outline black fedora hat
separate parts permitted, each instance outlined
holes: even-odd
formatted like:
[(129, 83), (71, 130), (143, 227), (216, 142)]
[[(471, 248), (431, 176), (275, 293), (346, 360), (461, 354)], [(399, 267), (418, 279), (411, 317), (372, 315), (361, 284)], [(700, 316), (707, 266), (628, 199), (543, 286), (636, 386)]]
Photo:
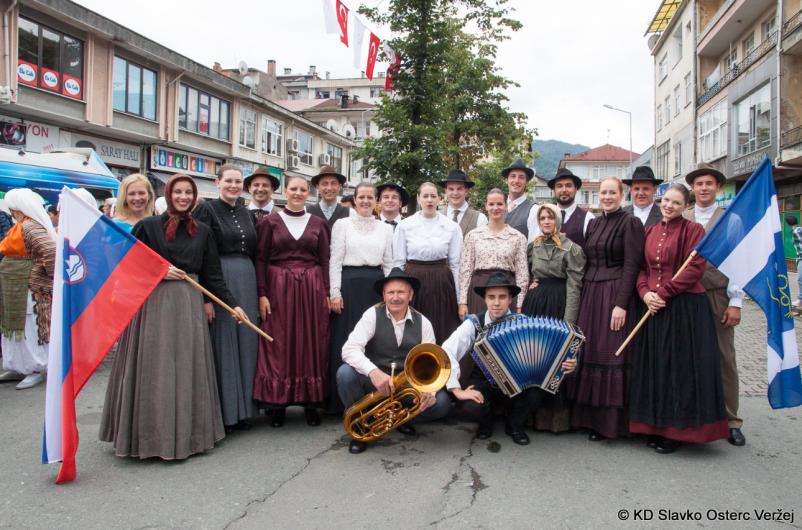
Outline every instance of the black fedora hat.
[(377, 201), (379, 200), (384, 189), (391, 189), (395, 190), (399, 193), (401, 198), (402, 206), (407, 206), (410, 199), (409, 195), (401, 186), (394, 182), (386, 182), (381, 184), (376, 187), (378, 196)]
[(418, 292), (420, 288), (420, 281), (416, 278), (408, 276), (399, 268), (395, 267), (391, 271), (387, 277), (376, 280), (373, 285), (373, 289), (377, 294), (382, 295), (384, 286), (388, 281), (397, 279), (407, 281), (414, 292)]
[(248, 176), (244, 178), (243, 182), (245, 190), (248, 190), (250, 186), (252, 181), (255, 177), (260, 176), (268, 178), (270, 181), (274, 192), (280, 189), (281, 184), (279, 179), (275, 175), (271, 174), (269, 169), (266, 167), (258, 167), (253, 173)]
[(726, 182), (726, 176), (711, 165), (706, 163), (698, 163), (697, 169), (687, 174), (685, 178), (686, 181), (691, 187), (696, 177), (704, 175), (709, 175), (714, 177), (723, 186)]
[(501, 171), (502, 176), (506, 179), (508, 175), (511, 170), (521, 170), (525, 172), (527, 176), (527, 180), (530, 181), (534, 176), (536, 172), (532, 169), (527, 167), (523, 159), (519, 158), (512, 163), (509, 167)]
[(510, 294), (512, 297), (516, 296), (521, 292), (521, 288), (514, 283), (510, 281), (509, 276), (503, 272), (497, 271), (490, 274), (487, 284), (483, 287), (478, 286), (474, 288), (474, 292), (483, 298), (487, 288), (500, 287), (505, 287), (509, 288)]
[(557, 180), (568, 178), (572, 179), (577, 190), (582, 187), (582, 183), (581, 179), (572, 173), (571, 171), (566, 168), (560, 168), (555, 176), (547, 182), (548, 187), (553, 190), (554, 190)]
[(446, 180), (442, 180), (437, 183), (439, 186), (445, 188), (449, 182), (455, 183), (459, 183), (464, 184), (466, 188), (470, 188), (474, 186), (475, 182), (468, 180), (466, 174), (462, 171), (458, 169), (452, 169), (449, 174)]
[(336, 177), (340, 184), (343, 185), (345, 184), (347, 180), (345, 176), (337, 172), (333, 166), (323, 166), (320, 171), (318, 175), (312, 177), (311, 180), (312, 185), (316, 187), (322, 177), (329, 176)]
[(645, 182), (643, 181), (651, 182), (657, 185), (664, 181), (660, 179), (656, 179), (653, 171), (651, 167), (647, 166), (638, 166), (633, 173), (632, 179), (622, 179), (622, 183), (626, 185), (631, 186), (635, 182)]

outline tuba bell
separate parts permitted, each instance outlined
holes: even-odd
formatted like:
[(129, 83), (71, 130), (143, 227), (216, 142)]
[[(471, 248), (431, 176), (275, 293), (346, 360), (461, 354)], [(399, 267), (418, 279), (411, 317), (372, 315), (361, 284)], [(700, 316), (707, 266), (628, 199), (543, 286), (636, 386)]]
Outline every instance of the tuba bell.
[[(413, 348), (406, 357), (403, 372), (392, 378), (396, 391), (389, 397), (383, 397), (379, 391), (375, 391), (353, 404), (345, 413), (343, 424), (346, 431), (354, 440), (365, 442), (373, 441), (410, 420), (420, 413), (420, 398), (423, 393), (435, 392), (441, 389), (449, 378), (451, 371), (451, 363), (445, 351), (435, 344), (424, 343)], [(400, 400), (407, 397), (415, 398), (417, 402), (405, 405)]]

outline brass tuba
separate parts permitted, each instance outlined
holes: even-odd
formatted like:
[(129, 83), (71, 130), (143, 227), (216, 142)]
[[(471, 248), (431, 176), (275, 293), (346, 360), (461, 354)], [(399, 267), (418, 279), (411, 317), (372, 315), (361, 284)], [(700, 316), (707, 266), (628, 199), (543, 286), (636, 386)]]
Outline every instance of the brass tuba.
[[(436, 392), (444, 386), (451, 373), (451, 363), (445, 351), (435, 344), (423, 343), (410, 350), (405, 360), (404, 371), (392, 379), (396, 390), (390, 397), (383, 397), (379, 391), (375, 391), (355, 403), (346, 411), (343, 423), (346, 431), (353, 439), (363, 442), (371, 442), (410, 420), (420, 413), (420, 398), (422, 393)], [(400, 400), (407, 397), (416, 398), (417, 402), (406, 406)]]

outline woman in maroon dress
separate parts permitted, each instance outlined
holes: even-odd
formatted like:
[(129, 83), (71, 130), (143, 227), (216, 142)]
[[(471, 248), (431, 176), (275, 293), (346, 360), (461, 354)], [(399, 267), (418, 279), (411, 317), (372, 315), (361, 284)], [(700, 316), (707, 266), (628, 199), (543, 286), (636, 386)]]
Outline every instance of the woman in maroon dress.
[(254, 385), (254, 398), (273, 410), (271, 426), (280, 428), (284, 423), (286, 407), (290, 405), (304, 405), (307, 422), (310, 426), (320, 425), (320, 419), (316, 408), (329, 394), (329, 281), (330, 229), (325, 221), (306, 212), (304, 207), (309, 195), (308, 183), (303, 177), (287, 177), (284, 190), (288, 200), (287, 207), (279, 213), (263, 217), (257, 225), (257, 241), (255, 259), (262, 329), (273, 338), (273, 342), (260, 338), (256, 377)]

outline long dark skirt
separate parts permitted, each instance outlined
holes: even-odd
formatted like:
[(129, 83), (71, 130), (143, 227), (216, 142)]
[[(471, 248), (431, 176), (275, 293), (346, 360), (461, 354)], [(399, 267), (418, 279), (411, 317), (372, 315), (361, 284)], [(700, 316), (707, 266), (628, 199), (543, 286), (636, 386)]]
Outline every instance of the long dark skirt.
[[(343, 363), (342, 358), (342, 348), (349, 336), (364, 313), (367, 309), (382, 301), (382, 297), (373, 290), (372, 286), (375, 281), (384, 277), (381, 267), (347, 267), (342, 268), (341, 292), (343, 299), (344, 307), (341, 314), (332, 313), (330, 322), (331, 328), (331, 356), (329, 364), (329, 380), (335, 383), (337, 371)], [(344, 411), (344, 406), (339, 396), (336, 385), (332, 383), (326, 412), (335, 413), (340, 413)]]
[(577, 324), (583, 332), (586, 338), (575, 376), (569, 377), (567, 381), (569, 398), (573, 401), (571, 420), (572, 426), (592, 429), (607, 437), (629, 436), (629, 406), (632, 348), (631, 344), (616, 358), (615, 353), (623, 343), (642, 315), (638, 315), (634, 295), (626, 309), (625, 325), (618, 331), (611, 331), (610, 325), (620, 279), (599, 282), (586, 281), (583, 286)]
[(200, 291), (184, 281), (162, 281), (153, 291), (120, 337), (108, 383), (99, 436), (101, 441), (113, 442), (116, 455), (142, 458), (159, 457), (166, 460), (181, 459), (213, 448), (214, 444), (225, 436), (217, 389), (212, 349)]
[(329, 312), (321, 267), (314, 262), (286, 262), (279, 264), (271, 264), (268, 270), (268, 284), (273, 294), (270, 300), (272, 312), (261, 325), (262, 330), (273, 338), (273, 343), (260, 336), (256, 378), (254, 385), (254, 398), (267, 406), (282, 407), (289, 405), (309, 405), (323, 403), (329, 394), (329, 370), (330, 348)]
[[(257, 416), (259, 412), (258, 404), (253, 399), (253, 386), (255, 377), (258, 351), (258, 334), (250, 328), (237, 322), (228, 312), (218, 305), (214, 304), (215, 316), (210, 327), (210, 332), (217, 376), (217, 382), (224, 424), (229, 425), (237, 424), (241, 420)], [(246, 256), (227, 255), (221, 257), (223, 275), (227, 286), (239, 305), (253, 323), (258, 325), (259, 315), (255, 269), (251, 260)]]
[[(528, 291), (522, 305), (522, 313), (531, 316), (541, 316), (550, 317), (562, 320), (564, 317), (567, 297), (566, 288), (566, 278), (539, 278), (537, 287)], [(557, 433), (571, 430), (570, 417), (571, 411), (567, 396), (567, 384), (563, 384), (555, 395), (544, 392), (544, 396), (535, 412), (533, 420), (534, 427), (539, 430), (546, 430)]]
[(407, 275), (417, 278), (421, 284), (420, 293), (416, 292), (410, 305), (424, 315), (431, 322), (437, 343), (440, 346), (456, 329), (460, 324), (455, 283), (452, 272), (446, 259), (427, 262), (415, 260), (411, 260), (406, 263), (404, 270)]
[[(666, 436), (671, 439), (692, 442), (709, 442), (729, 437), (729, 433), (722, 381), (717, 331), (706, 294), (683, 293), (667, 301), (665, 308), (649, 319), (634, 339), (630, 401), (630, 430), (634, 433)], [(646, 305), (641, 303), (640, 307), (645, 313)]]
[[(475, 287), (485, 287), (491, 273), (496, 272), (504, 272), (514, 283), (515, 279), (515, 275), (513, 271), (508, 271), (499, 269), (475, 270), (472, 275), (467, 295), (468, 314), (481, 314), (488, 310), (483, 297), (479, 296), (474, 290)], [(510, 306), (510, 310), (514, 312), (517, 310), (515, 300)]]

